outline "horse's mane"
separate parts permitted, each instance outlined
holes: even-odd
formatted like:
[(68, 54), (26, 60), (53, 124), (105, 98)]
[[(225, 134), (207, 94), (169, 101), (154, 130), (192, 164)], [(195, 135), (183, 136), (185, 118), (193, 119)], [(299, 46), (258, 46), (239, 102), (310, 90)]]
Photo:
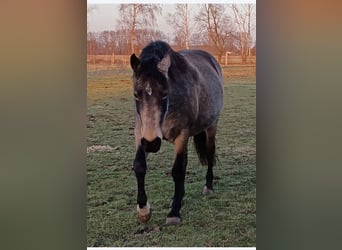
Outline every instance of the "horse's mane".
[(152, 42), (142, 50), (142, 52), (140, 56), (140, 59), (142, 64), (145, 62), (152, 62), (150, 61), (157, 63), (162, 60), (162, 59), (168, 52), (172, 50), (170, 46), (166, 43), (162, 41), (154, 41), (156, 42)]
[[(172, 50), (172, 49), (166, 42), (160, 41), (152, 42), (142, 50), (140, 57), (140, 61), (141, 65), (140, 70), (141, 73), (145, 73), (155, 75), (160, 73), (157, 68), (157, 64), (163, 59), (165, 55), (169, 54), (171, 59), (171, 65), (169, 71), (171, 73), (178, 70), (176, 68), (183, 70), (187, 67), (185, 67), (186, 62), (180, 54)], [(177, 65), (177, 67), (173, 66)]]

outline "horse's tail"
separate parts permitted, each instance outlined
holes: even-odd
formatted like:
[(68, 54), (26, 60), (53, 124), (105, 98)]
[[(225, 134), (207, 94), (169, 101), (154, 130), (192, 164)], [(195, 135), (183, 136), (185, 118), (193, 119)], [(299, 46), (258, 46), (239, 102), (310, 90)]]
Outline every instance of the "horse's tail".
[(206, 165), (208, 164), (207, 159), (207, 146), (206, 148), (207, 143), (207, 139), (206, 132), (204, 131), (194, 136), (194, 143), (199, 160), (202, 165)]

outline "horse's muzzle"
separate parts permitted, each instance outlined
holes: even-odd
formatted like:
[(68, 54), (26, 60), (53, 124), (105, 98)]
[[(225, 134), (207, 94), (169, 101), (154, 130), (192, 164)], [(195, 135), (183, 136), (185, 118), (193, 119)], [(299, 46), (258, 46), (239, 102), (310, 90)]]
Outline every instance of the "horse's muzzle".
[(161, 144), (161, 138), (157, 137), (152, 141), (149, 141), (144, 138), (141, 139), (141, 143), (142, 147), (145, 152), (151, 152), (155, 153), (159, 151)]

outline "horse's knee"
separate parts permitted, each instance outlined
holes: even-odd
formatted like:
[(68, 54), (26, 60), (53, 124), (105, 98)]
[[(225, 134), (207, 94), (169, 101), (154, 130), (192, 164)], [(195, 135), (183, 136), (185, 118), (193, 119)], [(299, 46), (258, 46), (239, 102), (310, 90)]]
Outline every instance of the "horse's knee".
[(146, 163), (142, 161), (139, 161), (135, 160), (133, 164), (133, 169), (137, 177), (138, 176), (144, 176), (146, 173)]
[(147, 167), (146, 162), (145, 152), (139, 147), (136, 153), (136, 155), (133, 164), (133, 169), (137, 177), (140, 176), (144, 176), (146, 172)]
[(175, 182), (176, 181), (184, 181), (185, 179), (185, 170), (183, 168), (179, 168), (173, 167), (172, 170), (172, 176)]

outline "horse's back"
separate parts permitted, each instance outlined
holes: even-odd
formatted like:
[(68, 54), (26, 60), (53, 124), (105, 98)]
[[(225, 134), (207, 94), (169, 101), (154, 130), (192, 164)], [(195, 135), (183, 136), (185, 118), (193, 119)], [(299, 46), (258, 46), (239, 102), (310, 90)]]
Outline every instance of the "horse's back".
[(194, 66), (199, 69), (205, 70), (200, 72), (204, 72), (214, 70), (221, 78), (222, 76), (221, 67), (214, 57), (212, 55), (205, 51), (199, 50), (184, 50), (179, 52), (182, 54), (187, 61)]
[(208, 53), (204, 51), (198, 50), (187, 50), (179, 52), (184, 58), (195, 70), (198, 76), (198, 80), (194, 83), (197, 90), (199, 110), (198, 115), (196, 128), (194, 128), (194, 134), (205, 128), (210, 126), (218, 120), (223, 104), (223, 83), (221, 67), (214, 57)]

